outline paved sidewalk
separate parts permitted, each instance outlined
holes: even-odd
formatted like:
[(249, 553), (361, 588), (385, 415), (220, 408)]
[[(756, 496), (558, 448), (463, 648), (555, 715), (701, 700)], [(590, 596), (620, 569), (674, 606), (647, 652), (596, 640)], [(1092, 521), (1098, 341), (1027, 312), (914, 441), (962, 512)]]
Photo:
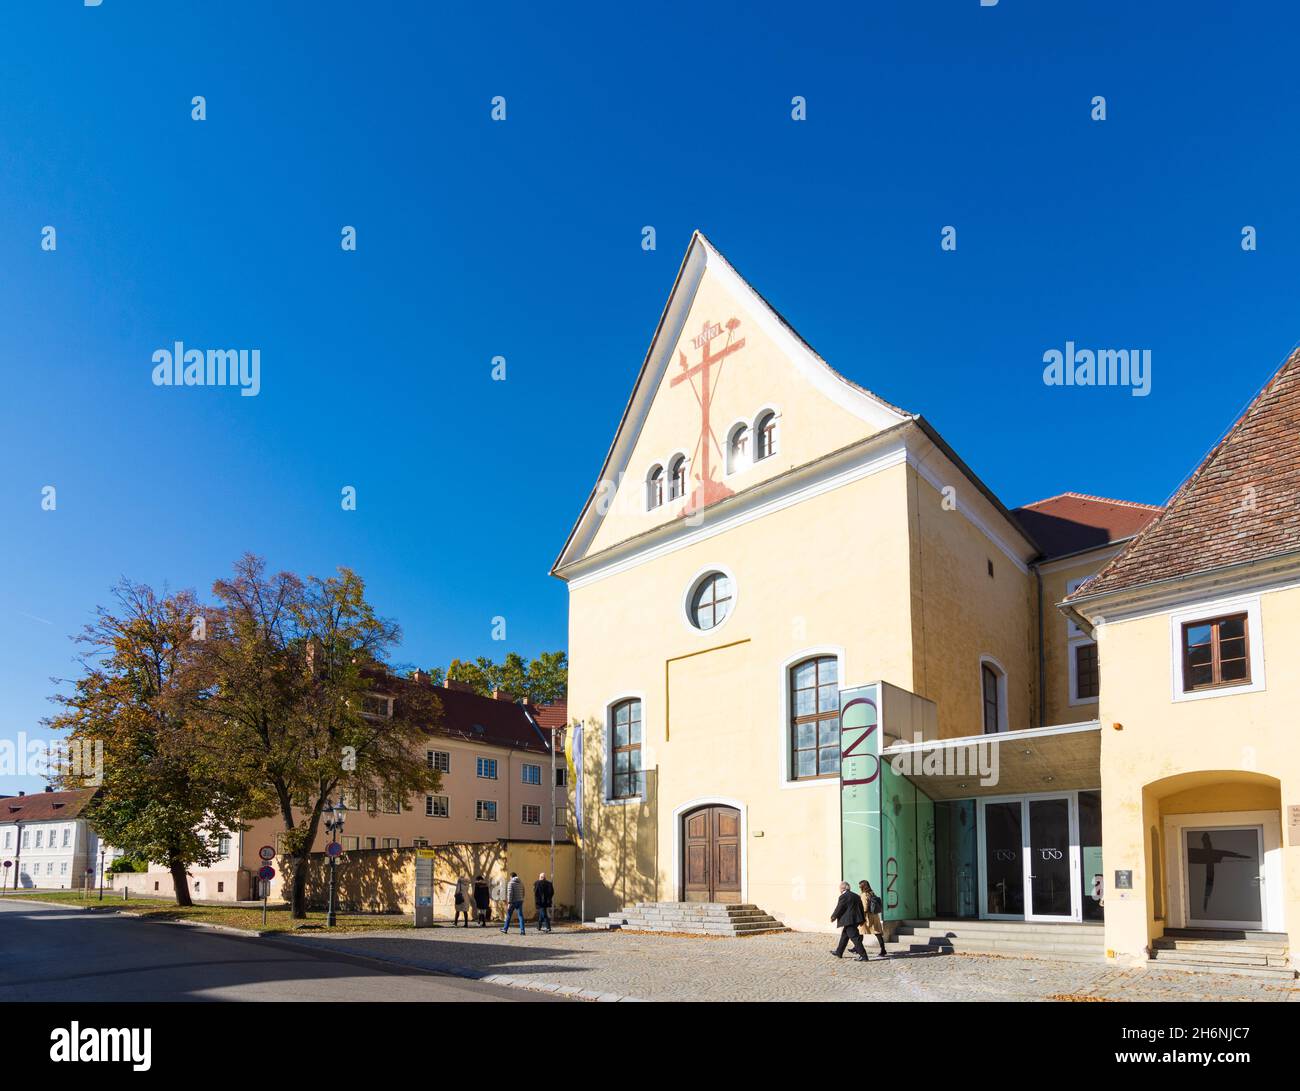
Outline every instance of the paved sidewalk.
[(346, 951), (494, 982), (603, 1000), (696, 1001), (1040, 1001), (1044, 1000), (1207, 1001), (1300, 1001), (1300, 981), (1289, 983), (1228, 975), (1212, 975), (977, 955), (910, 956), (863, 964), (831, 958), (834, 935), (787, 933), (738, 939), (665, 936), (564, 928), (552, 934), (502, 935), (498, 927), (459, 929), (444, 926), (416, 931), (294, 937), (294, 942), (324, 944)]

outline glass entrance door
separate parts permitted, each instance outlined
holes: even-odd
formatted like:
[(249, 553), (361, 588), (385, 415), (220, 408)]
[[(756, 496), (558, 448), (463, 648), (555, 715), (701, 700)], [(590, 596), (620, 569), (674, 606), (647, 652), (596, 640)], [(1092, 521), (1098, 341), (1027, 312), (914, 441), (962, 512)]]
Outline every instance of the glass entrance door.
[(1020, 918), (1024, 916), (1024, 850), (1025, 846), (1023, 804), (1021, 800), (985, 802), (983, 806), (984, 906), (985, 915), (992, 917)]
[(1187, 892), (1186, 924), (1191, 927), (1263, 929), (1263, 861), (1262, 826), (1187, 828), (1183, 830)]
[(1077, 870), (1077, 841), (1073, 829), (1071, 796), (1026, 799), (1028, 841), (1026, 882), (1029, 890), (1029, 903), (1026, 909), (1026, 919), (1075, 919), (1074, 895), (1075, 889), (1074, 876)]

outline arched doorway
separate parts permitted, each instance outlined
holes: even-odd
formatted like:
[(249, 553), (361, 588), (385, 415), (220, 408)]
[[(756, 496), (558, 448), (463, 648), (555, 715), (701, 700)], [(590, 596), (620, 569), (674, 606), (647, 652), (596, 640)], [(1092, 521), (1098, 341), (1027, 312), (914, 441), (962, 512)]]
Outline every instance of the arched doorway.
[(741, 813), (737, 808), (721, 804), (705, 804), (681, 815), (681, 877), (683, 900), (690, 902), (710, 902), (737, 903), (741, 901), (742, 887), (742, 868)]

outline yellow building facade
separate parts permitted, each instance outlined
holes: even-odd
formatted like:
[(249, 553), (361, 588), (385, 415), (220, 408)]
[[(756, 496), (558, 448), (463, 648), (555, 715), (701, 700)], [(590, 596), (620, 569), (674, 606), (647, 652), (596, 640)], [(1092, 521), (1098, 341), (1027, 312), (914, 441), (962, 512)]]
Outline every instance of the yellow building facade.
[[(836, 373), (698, 233), (690, 245), (596, 484), (553, 570), (569, 588), (570, 717), (581, 731), (586, 917), (642, 902), (753, 903), (795, 929), (827, 930), (839, 882), (869, 877), (885, 898), (887, 919), (977, 917), (1086, 923), (1101, 919), (1100, 744), (1096, 638), (1055, 605), (1108, 564), (1157, 509), (1072, 495), (1009, 512), (923, 417), (891, 405)], [(874, 719), (859, 754), (871, 750), (872, 817), (862, 827), (847, 804), (841, 757), (853, 751), (840, 705), (869, 691)], [(1048, 853), (1051, 867), (1030, 869), (1032, 853)]]

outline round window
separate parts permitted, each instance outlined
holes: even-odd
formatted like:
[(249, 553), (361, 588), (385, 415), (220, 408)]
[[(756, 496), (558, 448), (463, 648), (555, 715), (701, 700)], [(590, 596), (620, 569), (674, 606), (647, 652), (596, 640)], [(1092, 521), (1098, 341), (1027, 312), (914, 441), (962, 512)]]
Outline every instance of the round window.
[(701, 630), (709, 630), (721, 624), (728, 616), (733, 606), (734, 596), (730, 578), (722, 572), (711, 572), (700, 578), (689, 599), (689, 618), (692, 625)]

